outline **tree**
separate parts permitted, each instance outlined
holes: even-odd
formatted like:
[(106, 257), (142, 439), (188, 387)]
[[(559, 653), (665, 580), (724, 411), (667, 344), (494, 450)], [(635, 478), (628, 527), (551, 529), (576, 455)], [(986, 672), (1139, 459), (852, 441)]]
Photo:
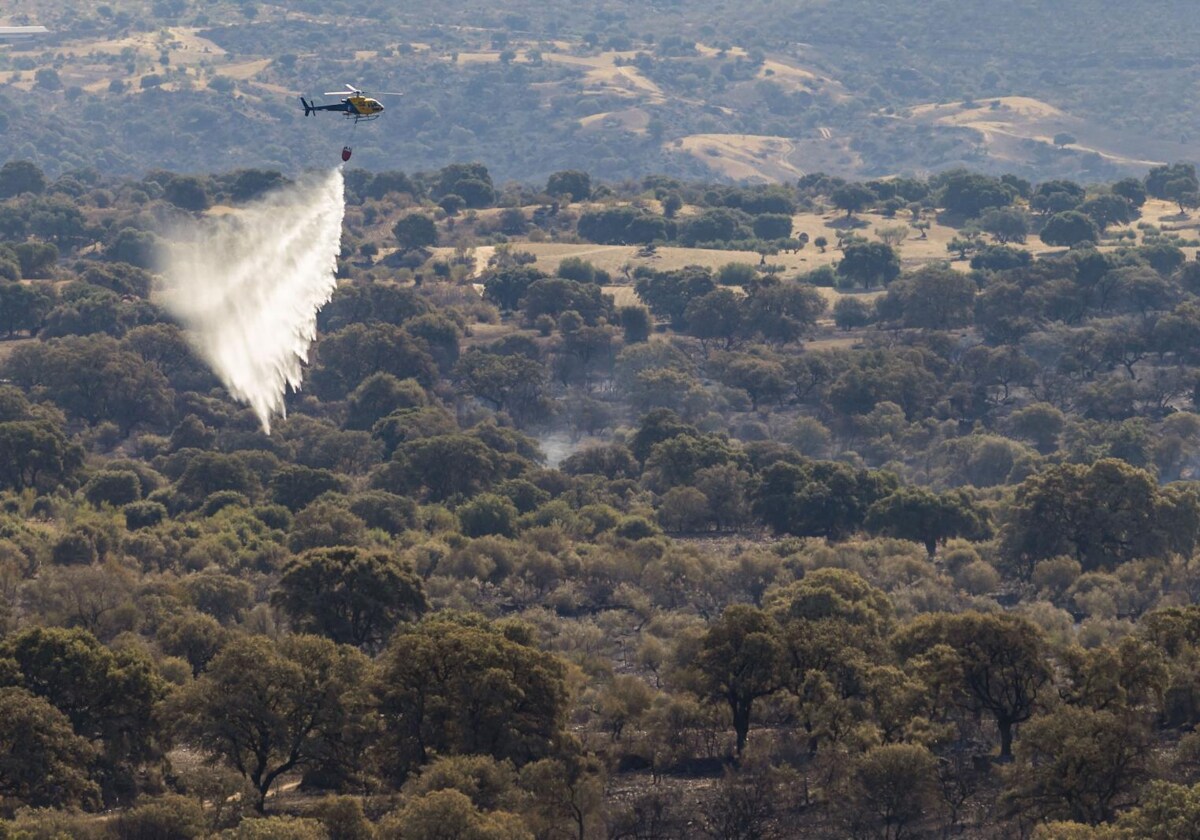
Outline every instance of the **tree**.
[(846, 331), (871, 324), (874, 320), (874, 308), (867, 302), (859, 298), (843, 295), (837, 299), (833, 307), (833, 317), (835, 325)]
[(286, 565), (271, 602), (285, 610), (297, 630), (321, 635), (339, 644), (353, 645), (369, 653), (379, 650), (398, 624), (418, 619), (428, 607), (420, 578), (399, 558), (386, 552), (351, 547), (313, 548)]
[(1030, 222), (1026, 214), (1019, 209), (1011, 207), (989, 209), (979, 219), (979, 229), (990, 234), (1001, 244), (1005, 244), (1009, 242), (1024, 243), (1029, 232)]
[(98, 778), (102, 781), (105, 801), (111, 801), (135, 785), (134, 779), (144, 764), (161, 756), (158, 725), (154, 709), (167, 690), (148, 660), (132, 649), (114, 653), (84, 629), (32, 628), (7, 636), (0, 644), (0, 662), (7, 660), (11, 663), (0, 678), (0, 684), (22, 688), (46, 701), (68, 718), (75, 734), (97, 746)]
[(52, 243), (44, 242), (24, 242), (16, 244), (13, 248), (18, 260), (22, 277), (28, 279), (49, 277), (51, 271), (59, 256), (58, 248)]
[(1109, 569), (1132, 559), (1157, 556), (1174, 544), (1185, 546), (1196, 537), (1194, 527), (1169, 526), (1177, 514), (1176, 504), (1195, 509), (1190, 496), (1165, 496), (1152, 475), (1117, 459), (1102, 459), (1089, 465), (1069, 464), (1055, 465), (1025, 479), (1017, 489), (1004, 537), (1005, 550), (1014, 561), (1027, 568), (1037, 561), (1063, 555), (1073, 556), (1086, 570)]
[(112, 835), (121, 840), (141, 840), (153, 837), (187, 840), (202, 837), (209, 825), (201, 803), (194, 798), (177, 794), (167, 794), (140, 799), (136, 807), (114, 815)]
[(877, 501), (891, 494), (897, 487), (896, 479), (888, 474), (855, 469), (845, 464), (816, 461), (800, 465), (782, 462), (774, 464), (764, 472), (753, 502), (756, 512), (774, 531), (801, 536), (819, 536), (836, 539), (849, 535), (862, 526), (868, 509)]
[(676, 329), (686, 329), (686, 308), (690, 302), (713, 291), (716, 287), (711, 270), (697, 266), (689, 266), (679, 270), (667, 272), (649, 272), (638, 277), (635, 283), (635, 291), (638, 297), (657, 317), (669, 319)]
[(774, 240), (787, 239), (791, 237), (793, 228), (793, 219), (791, 215), (770, 213), (754, 216), (752, 226), (754, 234), (757, 238), (764, 240)]
[(271, 494), (274, 502), (283, 505), (294, 513), (302, 509), (326, 492), (340, 492), (346, 490), (343, 481), (334, 473), (328, 470), (311, 468), (300, 465), (282, 467), (271, 477)]
[(426, 215), (419, 213), (412, 213), (401, 218), (392, 228), (393, 235), (402, 251), (416, 250), (431, 247), (436, 245), (438, 237), (437, 229), (433, 219)]
[(164, 198), (171, 203), (180, 208), (196, 212), (206, 210), (210, 204), (210, 199), (203, 181), (195, 176), (173, 176), (164, 187)]
[(519, 512), (511, 500), (497, 494), (485, 493), (477, 496), (457, 510), (463, 533), (471, 538), (492, 535), (511, 537), (515, 535)]
[(696, 247), (750, 238), (751, 232), (745, 227), (750, 218), (744, 213), (723, 206), (705, 211), (702, 215), (691, 218), (681, 225), (678, 235), (680, 242), (687, 247)]
[(765, 282), (755, 286), (746, 299), (744, 306), (743, 328), (749, 336), (761, 336), (764, 340), (774, 343), (788, 343), (796, 340), (815, 327), (818, 320), (828, 308), (828, 301), (817, 289), (807, 284), (793, 281)]
[(510, 312), (518, 308), (528, 289), (535, 282), (546, 279), (548, 275), (530, 266), (513, 266), (486, 273), (483, 278), (484, 292), (485, 298), (499, 306), (502, 310)]
[(1114, 194), (1103, 194), (1087, 200), (1078, 207), (1079, 211), (1090, 218), (1097, 226), (1102, 235), (1110, 225), (1121, 225), (1131, 223), (1138, 215), (1137, 209), (1129, 200)]
[[(245, 818), (234, 828), (221, 833), (222, 840), (328, 840), (330, 834), (319, 820), (290, 816), (279, 816), (265, 817)], [(246, 9), (257, 9), (252, 6)]]
[(443, 789), (424, 794), (406, 801), (403, 807), (384, 818), (380, 824), (381, 836), (398, 840), (521, 840), (532, 840), (533, 836), (519, 817), (504, 811), (485, 812), (476, 807), (466, 795), (454, 789)]
[[(699, 820), (689, 819), (687, 827), (680, 827), (680, 835), (687, 836), (693, 834), (718, 840), (749, 840), (771, 836), (773, 819), (780, 811), (781, 790), (770, 772), (772, 768), (756, 763), (735, 768), (727, 767), (700, 807)], [(701, 827), (702, 834), (696, 832), (695, 822)], [(669, 831), (666, 825), (662, 830)]]
[(398, 451), (394, 463), (403, 468), (407, 485), (395, 489), (401, 492), (413, 488), (426, 487), (431, 500), (437, 502), (443, 501), (457, 494), (472, 496), (488, 488), (500, 477), (501, 463), (498, 454), (477, 438), (461, 434), (448, 434), (419, 439), (407, 443)]
[(979, 509), (962, 490), (938, 494), (923, 488), (904, 487), (877, 502), (867, 511), (865, 525), (868, 530), (884, 533), (891, 536), (923, 543), (931, 559), (935, 554), (938, 546), (950, 537), (983, 538), (988, 532), (986, 513)]
[(492, 179), (486, 167), (478, 162), (467, 164), (452, 164), (441, 169), (437, 175), (437, 181), (432, 190), (432, 196), (436, 199), (452, 194), (462, 197), (469, 208), (481, 208), (489, 206), (495, 202), (495, 192)]
[(963, 327), (971, 322), (978, 287), (970, 277), (951, 268), (946, 264), (924, 267), (893, 282), (888, 288), (886, 295), (876, 306), (881, 318), (888, 320), (898, 315), (904, 326), (936, 330), (945, 330)]
[(700, 340), (703, 346), (707, 347), (709, 341), (721, 341), (726, 348), (731, 346), (741, 331), (743, 322), (742, 297), (729, 288), (718, 288), (701, 297), (691, 300), (685, 309), (684, 319), (688, 325), (688, 333)]
[(943, 184), (940, 195), (940, 205), (952, 215), (964, 218), (975, 218), (990, 208), (1007, 207), (1013, 203), (1015, 191), (1011, 186), (988, 176), (970, 173), (963, 170), (957, 170), (942, 176)]
[(1200, 830), (1200, 785), (1186, 786), (1159, 780), (1153, 781), (1141, 792), (1139, 805), (1120, 815), (1117, 825), (1121, 835), (1111, 840), (1123, 840), (1127, 837), (1135, 837), (1141, 840), (1171, 840), (1195, 837)]
[(916, 825), (935, 809), (937, 801), (936, 774), (937, 759), (926, 748), (913, 744), (886, 744), (873, 747), (854, 762), (844, 783), (837, 806), (853, 836), (883, 837), (892, 840), (903, 840), (912, 836)]
[(54, 294), (48, 290), (35, 286), (30, 286), (0, 280), (0, 331), (9, 336), (21, 331), (27, 331), (33, 336), (44, 326), (47, 317), (54, 305)]
[(228, 633), (214, 617), (196, 611), (188, 611), (173, 616), (165, 621), (158, 629), (157, 640), (165, 654), (182, 658), (191, 665), (193, 675), (198, 677), (228, 640)]
[(692, 433), (674, 435), (653, 445), (645, 463), (646, 481), (660, 492), (672, 487), (691, 483), (699, 470), (728, 463), (737, 459), (738, 454), (727, 441), (715, 435)]
[(348, 395), (373, 374), (386, 373), (402, 380), (412, 378), (425, 387), (437, 381), (437, 368), (423, 341), (416, 341), (405, 329), (387, 324), (368, 324), (356, 323), (324, 336), (316, 348), (317, 360), (310, 375), (314, 391), (324, 399), (341, 399)]
[(590, 197), (592, 189), (590, 176), (587, 172), (575, 171), (563, 171), (554, 173), (549, 177), (546, 188), (548, 194), (554, 196), (564, 196), (573, 201), (585, 201)]
[(456, 621), (439, 618), (399, 629), (382, 657), (375, 692), (384, 729), (380, 746), (385, 772), (399, 781), (430, 760), (431, 755), (488, 755), (520, 766), (547, 756), (563, 733), (568, 708), (564, 665), (555, 657), (534, 648), (519, 632), (505, 633), (501, 629), (474, 621)]
[(84, 489), (84, 494), (89, 503), (97, 507), (106, 504), (118, 507), (138, 501), (141, 497), (141, 484), (136, 473), (126, 471), (102, 470), (91, 477)]
[(352, 282), (340, 285), (329, 302), (318, 312), (318, 327), (323, 332), (334, 332), (349, 326), (371, 323), (381, 323), (400, 326), (429, 312), (430, 306), (413, 288), (387, 283), (365, 282)]
[(169, 417), (173, 395), (168, 382), (157, 366), (147, 362), (109, 336), (94, 335), (81, 338), (63, 338), (38, 347), (18, 348), (10, 355), (3, 369), (15, 383), (24, 387), (41, 386), (47, 396), (70, 414), (93, 424), (112, 420), (124, 433), (141, 422), (156, 428)]
[(1051, 215), (1074, 210), (1084, 201), (1086, 193), (1083, 187), (1073, 181), (1061, 180), (1053, 180), (1039, 184), (1031, 197), (1030, 206), (1036, 211), (1042, 214)]
[(641, 305), (621, 306), (618, 311), (618, 315), (624, 336), (625, 344), (633, 344), (647, 341), (653, 329), (653, 322), (649, 310)]
[(1071, 210), (1055, 214), (1049, 219), (1039, 235), (1044, 243), (1054, 246), (1073, 247), (1081, 243), (1098, 241), (1100, 232), (1096, 224), (1086, 215), (1078, 211)]
[(985, 243), (981, 237), (976, 234), (974, 235), (965, 235), (953, 237), (947, 244), (947, 251), (952, 254), (956, 254), (958, 259), (963, 260), (967, 258), (968, 253), (978, 251), (985, 247)]
[[(1195, 164), (1176, 163), (1152, 168), (1145, 178), (1145, 189), (1148, 194), (1158, 199), (1174, 201), (1180, 204), (1180, 212), (1184, 212), (1184, 197), (1200, 193), (1200, 179), (1198, 179)], [(0, 188), (0, 196), (4, 190)]]
[(578, 313), (589, 326), (595, 326), (599, 319), (612, 317), (612, 297), (604, 294), (600, 286), (592, 283), (581, 283), (561, 278), (547, 278), (535, 281), (527, 289), (520, 304), (526, 323), (531, 324), (542, 314), (557, 318), (569, 310)]
[(536, 835), (542, 837), (574, 835), (575, 840), (586, 840), (590, 835), (588, 828), (605, 803), (605, 789), (602, 768), (595, 759), (589, 760), (570, 755), (560, 758), (541, 759), (522, 768), (519, 779), (520, 785), (527, 793), (526, 805), (521, 811), (526, 823), (536, 830)]
[(45, 191), (47, 184), (46, 179), (40, 168), (28, 160), (12, 160), (0, 167), (0, 201), (25, 193), (41, 194)]
[(1061, 132), (1054, 135), (1053, 140), (1054, 145), (1060, 148), (1077, 143), (1077, 141), (1074, 135), (1066, 132)]
[(1000, 758), (1012, 758), (1013, 727), (1028, 720), (1037, 708), (1039, 694), (1050, 678), (1050, 669), (1045, 657), (1043, 639), (1037, 627), (1024, 618), (1009, 614), (984, 614), (969, 612), (958, 614), (923, 614), (897, 633), (896, 647), (907, 658), (930, 654), (936, 646), (946, 645), (954, 652), (954, 680), (969, 709), (989, 713), (996, 722), (1000, 736)]
[(275, 170), (257, 169), (246, 169), (235, 173), (229, 189), (231, 198), (238, 203), (247, 202), (258, 198), (270, 191), (284, 186), (288, 181), (281, 172)]
[(344, 427), (353, 430), (370, 430), (377, 421), (396, 411), (424, 407), (430, 401), (425, 391), (415, 379), (401, 380), (387, 373), (376, 373), (363, 380), (347, 399), (347, 416)]
[(1034, 718), (1024, 725), (1011, 776), (1011, 794), (1021, 805), (1043, 819), (1068, 819), (1089, 824), (1108, 822), (1121, 810), (1134, 803), (1141, 784), (1148, 778), (1153, 742), (1143, 726), (1134, 718), (1111, 711), (1080, 708), (1064, 705), (1053, 712)]
[(71, 443), (59, 427), (47, 420), (0, 421), (0, 486), (18, 491), (48, 482), (57, 485), (67, 482), (83, 465), (83, 451), (79, 446)]
[(877, 285), (886, 286), (900, 274), (901, 270), (899, 257), (894, 248), (883, 243), (864, 243), (847, 246), (842, 258), (837, 267), (837, 275), (844, 280), (847, 286), (860, 286), (865, 289)]
[(1043, 454), (1048, 454), (1057, 448), (1059, 437), (1065, 427), (1066, 419), (1062, 411), (1050, 404), (1042, 402), (1030, 404), (1014, 412), (1009, 418), (1011, 434), (1029, 441)]
[(88, 778), (87, 769), (96, 756), (96, 749), (85, 739), (75, 734), (68, 718), (51, 703), (23, 689), (10, 687), (0, 689), (0, 775), (0, 796), (28, 807), (70, 808), (98, 804), (99, 788)]
[(541, 415), (545, 407), (546, 369), (540, 361), (521, 355), (500, 355), (473, 349), (464, 354), (454, 368), (454, 377), (462, 390), (489, 405), (495, 410), (507, 411), (518, 423), (531, 420)]
[(848, 218), (876, 200), (875, 194), (868, 188), (858, 183), (848, 183), (833, 190), (830, 195), (830, 199), (834, 206), (841, 210), (845, 210)]
[(1143, 182), (1135, 178), (1128, 178), (1115, 182), (1111, 187), (1112, 193), (1129, 201), (1134, 208), (1139, 209), (1145, 204), (1147, 194)]
[(244, 461), (236, 456), (217, 452), (194, 452), (184, 468), (176, 485), (178, 491), (191, 500), (194, 506), (198, 506), (208, 496), (219, 491), (233, 491), (248, 496), (254, 495), (258, 488), (257, 480)]
[(577, 226), (579, 236), (588, 241), (603, 244), (623, 245), (634, 243), (646, 244), (674, 237), (675, 224), (663, 218), (632, 207), (624, 206), (581, 213)]
[(753, 701), (771, 694), (783, 687), (785, 658), (778, 625), (764, 611), (745, 605), (733, 605), (725, 609), (720, 618), (709, 627), (702, 640), (697, 663), (706, 690), (713, 699), (728, 704), (735, 732), (737, 755), (742, 755), (751, 723)]
[(252, 783), (258, 795), (255, 807), (263, 811), (266, 795), (282, 774), (315, 765), (328, 758), (333, 744), (347, 727), (355, 726), (369, 662), (359, 651), (313, 636), (289, 636), (276, 643), (261, 636), (243, 636), (232, 639), (210, 664), (205, 674), (181, 690), (174, 700), (176, 724), (181, 737), (210, 755), (224, 760)]
[(679, 532), (697, 531), (708, 519), (708, 500), (703, 492), (693, 487), (680, 487), (676, 486), (667, 491), (662, 497), (657, 513), (657, 518), (665, 530)]
[(900, 224), (875, 229), (875, 232), (881, 241), (890, 246), (895, 247), (899, 246), (908, 236), (911, 228), (906, 224)]

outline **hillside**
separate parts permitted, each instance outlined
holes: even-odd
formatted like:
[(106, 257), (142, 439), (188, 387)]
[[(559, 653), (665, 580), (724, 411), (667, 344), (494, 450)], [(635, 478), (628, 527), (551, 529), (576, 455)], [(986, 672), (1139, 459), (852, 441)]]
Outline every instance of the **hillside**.
[[(435, 169), (455, 160), (486, 160), (500, 179), (539, 179), (558, 169), (583, 168), (611, 180), (658, 172), (678, 177), (776, 182), (819, 171), (850, 177), (913, 174), (961, 166), (1034, 178), (1065, 177), (1096, 181), (1145, 172), (1148, 163), (1192, 158), (1200, 121), (1191, 91), (1195, 59), (1184, 49), (1195, 22), (1184, 4), (1155, 0), (1156, 14), (1138, 15), (1115, 33), (1095, 14), (1048, 13), (1039, 4), (1013, 1), (980, 26), (981, 4), (926, 4), (904, 15), (871, 0), (848, 4), (755, 2), (733, 21), (725, 10), (702, 3), (678, 26), (653, 7), (614, 2), (594, 16), (563, 5), (535, 8), (516, 3), (498, 13), (473, 16), (466, 6), (439, 6), (436, 16), (416, 6), (371, 10), (369, 29), (345, 23), (364, 17), (364, 2), (293, 7), (119, 0), (94, 13), (48, 2), (38, 13), (57, 33), (45, 41), (0, 45), (0, 106), (9, 155), (37, 160), (54, 172), (100, 163), (116, 172), (263, 165), (289, 170), (324, 164), (348, 141), (367, 168)], [(346, 81), (376, 90), (404, 90), (381, 122), (352, 132), (336, 119), (302, 120), (296, 96), (340, 88)], [(0, 20), (24, 19), (14, 0), (1, 0)], [(1029, 51), (1048, 41), (1056, 45), (1034, 66)], [(1146, 24), (1170, 20), (1168, 39)], [(1081, 21), (1082, 29), (1062, 34), (1063, 20)], [(1066, 132), (1076, 141), (1056, 147), (1052, 138)]]

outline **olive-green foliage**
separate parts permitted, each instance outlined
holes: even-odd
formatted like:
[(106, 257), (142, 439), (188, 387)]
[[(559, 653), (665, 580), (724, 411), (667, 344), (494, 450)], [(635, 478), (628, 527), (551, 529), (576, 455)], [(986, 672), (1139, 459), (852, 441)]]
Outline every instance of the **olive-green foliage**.
[(253, 784), (257, 794), (257, 807), (261, 812), (267, 795), (283, 773), (312, 766), (328, 756), (357, 709), (369, 662), (357, 650), (312, 636), (290, 636), (277, 643), (260, 636), (243, 636), (230, 641), (208, 666), (203, 675), (174, 697), (178, 734), (210, 755), (232, 765)]
[(2, 675), (3, 684), (24, 689), (48, 702), (66, 717), (75, 733), (83, 739), (103, 745), (98, 760), (106, 784), (102, 792), (108, 799), (128, 790), (139, 767), (161, 755), (159, 725), (152, 711), (167, 691), (148, 660), (136, 650), (115, 651), (106, 647), (87, 631), (56, 628), (32, 628), (6, 637), (0, 644), (0, 659), (12, 662)]
[(227, 830), (218, 835), (223, 840), (331, 840), (331, 836), (321, 822), (313, 819), (289, 816), (274, 816), (270, 817), (245, 819), (235, 828)]
[[(401, 629), (393, 637), (381, 663), (380, 680), (375, 689), (385, 725), (384, 769), (390, 775), (402, 779), (429, 760), (432, 754), (488, 754), (497, 759), (522, 764), (546, 756), (565, 725), (566, 699), (563, 664), (555, 657), (506, 637), (500, 630), (473, 622), (460, 623), (435, 619)], [(486, 686), (473, 679), (483, 669), (492, 675)]]
[(95, 757), (96, 750), (89, 741), (75, 734), (70, 720), (51, 703), (20, 688), (2, 688), (0, 692), (0, 740), (6, 757), (0, 775), (0, 789), (7, 800), (35, 807), (52, 807), (93, 806), (99, 804), (99, 787), (88, 778), (87, 767)]
[(370, 552), (354, 548), (311, 549), (289, 563), (284, 570), (272, 602), (282, 607), (298, 630), (322, 635), (340, 644), (349, 644), (368, 650), (378, 649), (400, 622), (419, 618), (428, 607), (421, 582), (399, 558), (380, 551)]
[(207, 832), (206, 820), (200, 803), (192, 798), (176, 795), (168, 795), (148, 800), (134, 808), (117, 816), (113, 829), (114, 836), (120, 840), (190, 840), (204, 836)]

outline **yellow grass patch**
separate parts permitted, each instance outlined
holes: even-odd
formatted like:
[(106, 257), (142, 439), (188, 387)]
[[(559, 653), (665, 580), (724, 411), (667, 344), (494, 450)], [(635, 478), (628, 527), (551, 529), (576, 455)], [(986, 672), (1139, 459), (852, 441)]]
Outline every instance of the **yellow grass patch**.
[(633, 59), (635, 52), (606, 52), (595, 56), (578, 56), (560, 53), (550, 53), (542, 55), (545, 61), (577, 67), (585, 71), (583, 82), (585, 89), (643, 97), (651, 102), (658, 103), (665, 101), (666, 97), (658, 86), (647, 78), (633, 65), (618, 66), (615, 61)]
[(697, 134), (667, 143), (666, 148), (689, 154), (720, 175), (737, 180), (768, 182), (793, 180), (804, 175), (804, 171), (793, 164), (790, 159), (796, 148), (790, 139), (781, 137), (734, 134)]
[(260, 59), (256, 60), (229, 64), (216, 68), (216, 72), (220, 75), (235, 79), (242, 80), (250, 79), (267, 68), (271, 63), (271, 59)]
[[(721, 52), (718, 48), (707, 45), (696, 43), (696, 50), (703, 56), (713, 58), (717, 57)], [(725, 51), (725, 55), (732, 58), (743, 57), (747, 57), (747, 53), (742, 47), (732, 47)]]
[(760, 79), (768, 79), (796, 89), (811, 90), (819, 85), (823, 80), (810, 71), (774, 60), (766, 60), (756, 76)]
[(634, 133), (644, 133), (649, 123), (649, 113), (639, 108), (633, 108), (620, 111), (606, 112), (590, 115), (579, 120), (581, 127), (586, 128), (617, 127)]
[(969, 104), (959, 102), (916, 106), (909, 111), (909, 119), (916, 122), (973, 129), (979, 134), (992, 157), (1020, 162), (1029, 157), (1022, 145), (1025, 141), (1034, 141), (1052, 145), (1054, 136), (1062, 132), (1078, 135), (1079, 140), (1068, 147), (1076, 151), (1093, 152), (1115, 163), (1126, 165), (1153, 166), (1160, 162), (1129, 157), (1104, 147), (1102, 143), (1087, 139), (1091, 129), (1086, 123), (1045, 102), (1028, 97), (1011, 96), (976, 101)]

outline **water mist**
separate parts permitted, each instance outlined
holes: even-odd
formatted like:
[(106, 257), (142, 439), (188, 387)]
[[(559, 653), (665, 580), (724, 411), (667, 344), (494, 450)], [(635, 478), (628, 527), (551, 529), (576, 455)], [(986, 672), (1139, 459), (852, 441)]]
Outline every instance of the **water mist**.
[(336, 287), (336, 261), (339, 253), (344, 206), (344, 184), (341, 170), (306, 177), (225, 216), (208, 218), (194, 228), (178, 231), (164, 258), (162, 303), (183, 325), (194, 345), (234, 398), (250, 405), (268, 434), (271, 416), (285, 414), (284, 396), (287, 388), (299, 389), (310, 345), (315, 338), (317, 311), (329, 300)]

